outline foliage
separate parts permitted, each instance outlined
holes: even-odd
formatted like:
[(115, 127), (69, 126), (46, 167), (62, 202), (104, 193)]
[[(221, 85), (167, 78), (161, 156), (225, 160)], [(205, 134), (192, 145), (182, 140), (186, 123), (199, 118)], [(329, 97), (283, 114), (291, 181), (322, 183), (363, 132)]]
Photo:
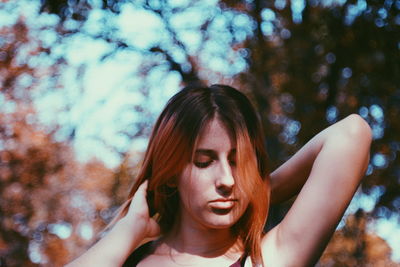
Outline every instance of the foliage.
[[(138, 150), (100, 140), (110, 150), (116, 151), (123, 161), (112, 170), (97, 159), (84, 164), (77, 160), (73, 148), (81, 128), (88, 124), (87, 115), (62, 123), (43, 124), (35, 101), (55, 92), (64, 95), (62, 108), (56, 111), (72, 117), (77, 100), (85, 95), (84, 81), (90, 67), (88, 63), (73, 59), (67, 47), (84, 45), (84, 41), (96, 42), (105, 47), (94, 64), (103, 64), (121, 57), (132, 64), (131, 74), (140, 81), (129, 81), (121, 87), (133, 88), (143, 101), (136, 103), (121, 104), (127, 112), (146, 114), (128, 118), (117, 132), (129, 141), (148, 136), (152, 122), (158, 112), (153, 103), (167, 98), (174, 91), (165, 87), (172, 74), (182, 83), (228, 83), (240, 88), (248, 94), (259, 109), (266, 133), (266, 145), (271, 158), (271, 168), (276, 167), (321, 129), (352, 113), (358, 113), (368, 121), (373, 130), (374, 139), (369, 167), (361, 188), (362, 193), (376, 198), (374, 208), (363, 208), (348, 217), (344, 226), (336, 232), (318, 266), (396, 266), (390, 259), (390, 249), (383, 239), (368, 231), (368, 224), (379, 218), (389, 218), (400, 210), (399, 184), (400, 180), (400, 123), (398, 119), (400, 111), (400, 43), (399, 38), (400, 0), (371, 1), (284, 1), (236, 1), (224, 0), (215, 4), (208, 1), (190, 1), (144, 0), (140, 1), (92, 0), (69, 1), (57, 0), (34, 1), (39, 7), (35, 14), (34, 7), (30, 15), (16, 12), (20, 0), (0, 2), (0, 12), (17, 13), (14, 22), (0, 25), (0, 230), (0, 266), (35, 266), (34, 262), (49, 266), (59, 266), (78, 254), (97, 237), (92, 232), (99, 232), (109, 220), (113, 211), (123, 200), (141, 154)], [(268, 227), (275, 225), (284, 215), (291, 202), (272, 208)], [(131, 32), (124, 33), (120, 21), (133, 10), (140, 10), (131, 16), (139, 19), (130, 23)], [(116, 88), (89, 112), (96, 112), (111, 102)], [(140, 32), (141, 24), (151, 20), (154, 28)], [(68, 97), (71, 87), (78, 87), (73, 97)], [(76, 80), (76, 85), (65, 81)], [(75, 71), (68, 77), (70, 68)]]
[[(355, 214), (348, 217), (344, 228), (336, 232), (335, 233), (324, 254), (321, 258), (318, 266), (388, 266), (397, 266), (399, 265), (390, 260), (391, 249), (384, 240), (375, 234), (367, 232), (367, 217), (360, 211)], [(359, 242), (354, 242), (355, 238)]]

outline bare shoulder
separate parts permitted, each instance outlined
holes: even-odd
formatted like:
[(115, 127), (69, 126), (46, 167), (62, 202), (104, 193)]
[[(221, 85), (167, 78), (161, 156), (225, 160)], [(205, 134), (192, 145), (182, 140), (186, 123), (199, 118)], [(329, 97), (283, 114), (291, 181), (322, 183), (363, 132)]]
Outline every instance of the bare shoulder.
[(298, 250), (282, 242), (281, 224), (279, 224), (272, 229), (262, 238), (261, 243), (262, 254), (264, 266), (269, 267), (305, 267), (310, 265), (304, 263), (304, 260), (301, 251), (304, 252), (302, 249)]
[(290, 251), (288, 250), (285, 251), (285, 247), (279, 244), (278, 240), (279, 230), (279, 225), (278, 225), (272, 229), (268, 232), (265, 235), (262, 239), (261, 244), (262, 254), (264, 265), (268, 267), (272, 266), (277, 267), (286, 266), (284, 267), (296, 266), (292, 264), (286, 260), (293, 258), (289, 256)]

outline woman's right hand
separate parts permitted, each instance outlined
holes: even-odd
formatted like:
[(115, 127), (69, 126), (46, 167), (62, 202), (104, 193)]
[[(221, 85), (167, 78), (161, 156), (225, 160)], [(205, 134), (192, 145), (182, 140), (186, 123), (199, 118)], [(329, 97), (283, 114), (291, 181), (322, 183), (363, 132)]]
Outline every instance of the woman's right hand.
[(160, 228), (155, 219), (150, 217), (149, 210), (146, 198), (147, 181), (140, 185), (137, 191), (131, 200), (130, 206), (125, 217), (116, 222), (109, 232), (86, 252), (69, 264), (66, 267), (91, 266), (101, 267), (114, 266), (121, 266), (136, 247), (140, 246), (145, 240), (152, 239), (160, 235)]
[(130, 204), (129, 209), (125, 217), (120, 220), (125, 220), (129, 223), (131, 223), (133, 227), (142, 229), (143, 238), (148, 238), (152, 239), (160, 235), (160, 228), (158, 224), (155, 219), (156, 215), (150, 218), (150, 214), (146, 196), (147, 196), (148, 179), (141, 184), (136, 192), (132, 198)]

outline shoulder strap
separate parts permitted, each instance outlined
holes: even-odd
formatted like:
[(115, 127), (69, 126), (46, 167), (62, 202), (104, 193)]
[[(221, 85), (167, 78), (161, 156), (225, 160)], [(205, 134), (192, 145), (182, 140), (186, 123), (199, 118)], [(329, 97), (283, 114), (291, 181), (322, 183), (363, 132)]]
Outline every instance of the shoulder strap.
[(122, 266), (123, 267), (133, 267), (137, 265), (145, 256), (149, 254), (152, 242), (148, 242), (138, 248), (132, 252)]

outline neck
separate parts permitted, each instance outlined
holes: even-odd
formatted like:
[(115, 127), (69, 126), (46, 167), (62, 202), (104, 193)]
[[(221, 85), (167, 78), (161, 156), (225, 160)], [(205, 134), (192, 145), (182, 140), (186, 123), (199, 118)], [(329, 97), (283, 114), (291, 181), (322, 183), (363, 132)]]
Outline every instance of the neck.
[(178, 253), (182, 253), (200, 256), (203, 257), (217, 257), (217, 256), (233, 254), (241, 251), (240, 244), (237, 237), (230, 228), (216, 229), (211, 229), (183, 219), (184, 220), (178, 220), (170, 234), (165, 237), (164, 241), (172, 250)]

